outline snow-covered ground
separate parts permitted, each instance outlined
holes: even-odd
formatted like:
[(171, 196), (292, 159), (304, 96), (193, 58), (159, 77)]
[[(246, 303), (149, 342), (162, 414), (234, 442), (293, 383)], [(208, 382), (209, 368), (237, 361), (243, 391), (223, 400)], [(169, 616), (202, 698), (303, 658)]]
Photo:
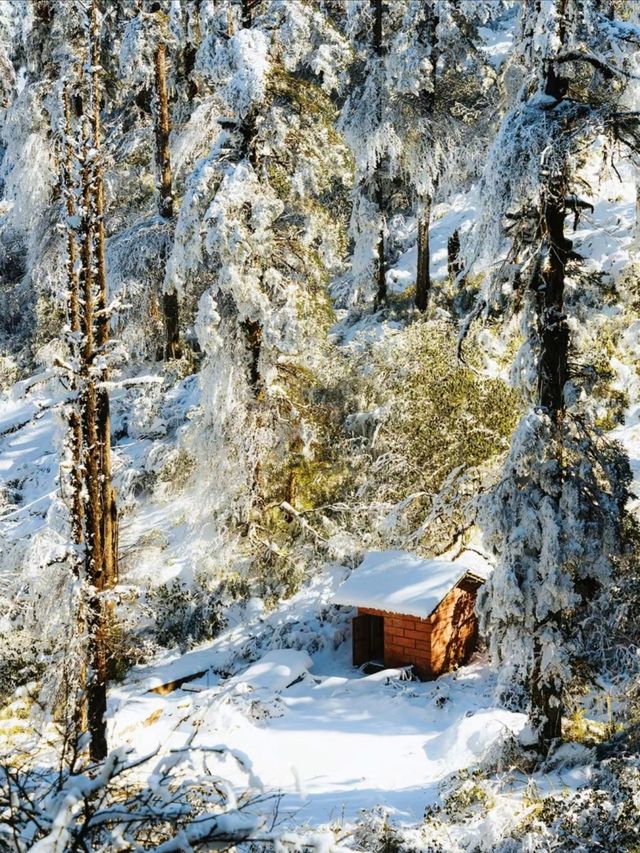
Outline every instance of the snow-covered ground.
[[(400, 823), (411, 824), (421, 819), (425, 806), (436, 799), (439, 783), (450, 774), (483, 758), (496, 743), (524, 726), (525, 716), (492, 706), (492, 676), (481, 659), (433, 683), (407, 681), (402, 670), (388, 670), (366, 677), (350, 664), (351, 647), (346, 612), (326, 605), (345, 572), (337, 568), (324, 573), (311, 585), (271, 614), (256, 612), (221, 634), (213, 643), (153, 667), (134, 671), (125, 684), (111, 691), (110, 737), (113, 744), (127, 744), (140, 753), (180, 749), (188, 743), (194, 748), (223, 747), (243, 755), (252, 769), (250, 775), (226, 757), (210, 762), (212, 773), (217, 770), (241, 791), (249, 787), (283, 794), (278, 813), (289, 826), (351, 823), (361, 810), (383, 805)], [(149, 689), (207, 669), (205, 674), (162, 696)], [(225, 679), (214, 670), (234, 673)], [(242, 659), (246, 655), (257, 658), (257, 664)], [(320, 647), (309, 655), (306, 648)], [(279, 650), (286, 643), (295, 648)]]

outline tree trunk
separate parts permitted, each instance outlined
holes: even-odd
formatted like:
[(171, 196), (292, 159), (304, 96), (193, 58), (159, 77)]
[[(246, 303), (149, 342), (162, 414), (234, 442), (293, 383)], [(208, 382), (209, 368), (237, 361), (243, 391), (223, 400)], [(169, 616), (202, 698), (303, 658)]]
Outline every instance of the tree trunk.
[[(112, 483), (110, 406), (108, 393), (104, 385), (108, 380), (108, 370), (104, 367), (100, 377), (100, 386), (97, 392), (97, 418), (98, 446), (100, 451), (102, 534), (104, 561), (104, 589), (115, 587), (117, 580), (117, 514)], [(95, 261), (97, 296), (96, 345), (99, 352), (104, 353), (108, 344), (110, 321), (108, 306), (108, 297), (106, 261), (105, 207), (103, 165), (100, 159), (96, 157), (94, 180), (96, 232), (95, 239)], [(94, 149), (99, 152), (101, 148), (101, 125), (100, 112), (101, 90), (96, 72), (93, 81), (93, 99), (92, 132)], [(95, 4), (92, 8), (92, 63), (94, 68), (98, 68), (100, 63), (99, 48), (99, 33)]]
[[(540, 341), (537, 396), (538, 406), (548, 414), (555, 426), (560, 457), (558, 478), (562, 478), (562, 420), (564, 412), (564, 388), (567, 378), (569, 333), (563, 306), (566, 267), (573, 243), (564, 236), (564, 223), (566, 215), (566, 189), (564, 175), (557, 174), (548, 181), (542, 204), (543, 239), (546, 246), (546, 258), (540, 274), (533, 282), (536, 293)], [(532, 724), (538, 736), (539, 744), (543, 752), (547, 752), (553, 741), (561, 737), (562, 715), (562, 685), (554, 675), (543, 671), (541, 641), (536, 637), (534, 643), (534, 657), (531, 688)], [(568, 80), (558, 74), (550, 61), (546, 70), (545, 93), (560, 101), (567, 95)], [(564, 44), (566, 33), (566, 0), (558, 0), (558, 31), (560, 44)], [(561, 614), (553, 611), (546, 620), (556, 626), (560, 626)], [(539, 624), (536, 631), (541, 632), (544, 626)]]
[(187, 37), (182, 56), (183, 56), (184, 77), (186, 81), (186, 93), (189, 101), (193, 101), (198, 92), (198, 86), (196, 81), (193, 77), (193, 73), (195, 66), (198, 46), (200, 42), (200, 22), (199, 18), (200, 14), (201, 0), (193, 0), (193, 7), (185, 9), (185, 30)]
[(377, 285), (376, 296), (374, 305), (377, 311), (386, 301), (387, 295), (386, 273), (387, 271), (386, 256), (385, 236), (386, 220), (384, 206), (384, 201), (381, 183), (380, 171), (376, 177), (376, 189), (375, 196), (380, 218), (380, 228), (377, 246), (377, 266), (376, 271)]
[(459, 231), (456, 229), (448, 239), (447, 248), (448, 263), (447, 268), (449, 278), (452, 283), (455, 283), (458, 276), (461, 272), (463, 268), (463, 264), (460, 255), (461, 247), (460, 242)]
[(537, 638), (534, 642), (534, 666), (531, 678), (531, 697), (532, 705), (531, 724), (538, 737), (538, 744), (542, 752), (546, 754), (553, 743), (561, 738), (562, 730), (562, 719), (564, 710), (561, 697), (562, 693), (562, 685), (556, 683), (555, 679), (550, 679), (541, 672), (542, 650)]
[[(88, 109), (82, 116), (82, 161), (81, 176), (82, 208), (80, 228), (80, 268), (77, 319), (82, 339), (79, 350), (80, 412), (82, 455), (83, 501), (81, 521), (77, 516), (73, 518), (74, 536), (82, 527), (84, 543), (85, 578), (89, 586), (86, 621), (88, 634), (88, 659), (89, 669), (86, 687), (86, 720), (90, 736), (90, 754), (93, 760), (102, 760), (107, 754), (106, 725), (109, 628), (109, 610), (103, 593), (115, 583), (117, 541), (115, 503), (111, 481), (109, 399), (104, 383), (107, 377), (106, 371), (96, 373), (96, 359), (107, 347), (109, 331), (105, 253), (104, 190), (100, 150), (101, 140), (99, 71), (99, 32), (96, 0), (93, 0), (90, 10), (87, 94)], [(72, 274), (69, 278), (71, 322), (75, 324), (74, 278)], [(66, 99), (66, 119), (71, 119)]]
[[(263, 332), (260, 322), (256, 320), (247, 320), (241, 323), (250, 355), (249, 378), (255, 399), (259, 398), (262, 386), (259, 365)], [(239, 129), (241, 139), (240, 152), (240, 159), (246, 159), (255, 171), (258, 165), (255, 139), (257, 131), (255, 110), (251, 109), (242, 121)], [(251, 28), (253, 20), (253, 11), (256, 6), (256, 0), (242, 0), (241, 15), (241, 23), (243, 28)], [(246, 215), (251, 216), (251, 206), (249, 203)], [(259, 469), (257, 469), (255, 478), (256, 484), (259, 479)]]
[[(377, 268), (376, 272), (377, 286), (374, 306), (377, 310), (386, 302), (387, 296), (386, 274), (387, 270), (385, 238), (386, 222), (386, 214), (385, 199), (383, 191), (382, 164), (378, 162), (373, 180), (375, 184), (375, 201), (378, 208), (380, 219), (380, 229), (377, 246)], [(384, 57), (383, 28), (383, 0), (370, 0), (373, 16), (372, 41), (374, 51), (379, 58)]]
[[(83, 516), (81, 477), (81, 463), (82, 441), (81, 425), (77, 410), (72, 406), (69, 419), (72, 459), (72, 540), (77, 545), (82, 544)], [(78, 251), (74, 230), (67, 228), (67, 285), (68, 289), (67, 312), (70, 334), (70, 348), (74, 357), (78, 357), (78, 342), (80, 335), (80, 313), (79, 282), (77, 269)], [(62, 162), (66, 212), (71, 221), (76, 215), (76, 206), (72, 190), (73, 172), (73, 151), (69, 142), (72, 133), (71, 114), (68, 86), (65, 82), (63, 89), (63, 109), (65, 121), (65, 138)], [(76, 377), (71, 375), (71, 389), (75, 391), (77, 384)]]
[[(560, 180), (552, 182), (543, 210), (544, 223), (548, 253), (546, 265), (542, 272), (537, 293), (541, 351), (538, 367), (538, 405), (549, 415), (556, 427), (559, 452), (559, 477), (563, 478), (562, 463), (562, 420), (564, 412), (564, 388), (568, 373), (568, 355), (569, 333), (563, 309), (565, 270), (572, 244), (564, 237), (565, 203), (564, 183)], [(560, 739), (563, 710), (562, 701), (562, 686), (556, 678), (542, 671), (542, 651), (537, 640), (534, 646), (534, 667), (531, 690), (533, 727), (537, 730), (541, 749), (546, 753), (554, 740)], [(560, 625), (561, 613), (549, 613), (548, 621), (556, 626)]]
[(541, 327), (541, 354), (538, 369), (538, 401), (540, 406), (545, 409), (556, 424), (560, 422), (564, 408), (564, 388), (567, 378), (567, 369), (569, 334), (563, 307), (565, 269), (572, 246), (572, 242), (564, 237), (565, 204), (563, 187), (559, 182), (551, 187), (543, 211), (548, 247), (547, 265), (542, 273), (542, 287), (538, 292), (538, 310)]
[[(166, 48), (163, 42), (159, 40), (155, 53), (155, 71), (156, 107), (154, 112), (156, 151), (156, 161), (159, 178), (159, 215), (167, 222), (172, 221), (174, 214), (174, 201), (172, 187), (172, 177), (169, 142), (171, 129), (166, 74)], [(165, 327), (165, 360), (181, 357), (181, 349), (179, 333), (179, 306), (178, 295), (175, 287), (167, 286), (165, 281), (163, 297), (163, 311)], [(160, 261), (164, 267), (166, 247), (164, 247)]]
[[(82, 456), (83, 450), (81, 418), (75, 401), (69, 412), (69, 437), (71, 453), (71, 536), (76, 549), (73, 564), (73, 571), (78, 581), (83, 579), (81, 546), (84, 538), (84, 509), (82, 493)], [(78, 251), (75, 231), (70, 226), (67, 231), (67, 315), (70, 333), (69, 342), (70, 350), (75, 360), (79, 362), (80, 314), (79, 278), (77, 269)], [(62, 93), (65, 135), (62, 160), (63, 186), (67, 216), (71, 222), (77, 213), (73, 190), (73, 150), (71, 145), (72, 123), (68, 85), (65, 81)], [(76, 731), (85, 732), (88, 726), (87, 705), (87, 666), (83, 653), (79, 662), (75, 687), (74, 716)], [(78, 605), (77, 623), (80, 636), (84, 636), (86, 632), (86, 617), (82, 591)], [(70, 380), (70, 389), (77, 390), (77, 377), (72, 373)]]
[(430, 270), (430, 255), (429, 232), (431, 209), (431, 199), (427, 198), (424, 202), (424, 207), (418, 218), (417, 265), (415, 304), (418, 310), (425, 312), (428, 306), (431, 287)]
[(259, 367), (259, 362), (262, 343), (262, 327), (258, 321), (247, 320), (242, 324), (250, 355), (249, 376), (254, 395), (256, 398), (260, 396), (261, 386), (261, 379)]
[[(415, 304), (417, 309), (423, 312), (427, 309), (431, 290), (429, 230), (431, 216), (432, 194), (423, 199), (423, 209), (418, 214), (418, 227)], [(435, 97), (435, 92), (438, 56), (437, 31), (439, 19), (432, 8), (428, 6), (424, 20), (421, 25), (421, 36), (427, 44), (431, 45), (431, 55), (430, 88), (423, 89), (420, 93), (420, 102), (423, 121), (428, 122), (432, 120)]]

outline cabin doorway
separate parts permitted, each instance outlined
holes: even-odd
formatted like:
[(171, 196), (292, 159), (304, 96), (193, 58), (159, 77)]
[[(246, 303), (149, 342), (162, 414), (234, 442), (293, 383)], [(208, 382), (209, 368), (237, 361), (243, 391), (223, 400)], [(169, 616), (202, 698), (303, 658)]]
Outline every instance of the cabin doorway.
[(381, 666), (384, 662), (384, 617), (365, 613), (359, 615), (352, 620), (353, 628), (353, 663), (357, 666), (369, 663)]

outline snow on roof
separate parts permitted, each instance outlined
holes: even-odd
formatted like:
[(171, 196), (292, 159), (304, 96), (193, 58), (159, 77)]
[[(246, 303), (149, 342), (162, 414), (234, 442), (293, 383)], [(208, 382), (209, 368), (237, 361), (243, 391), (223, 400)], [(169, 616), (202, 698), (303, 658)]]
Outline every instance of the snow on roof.
[(481, 557), (478, 561), (478, 569), (474, 570), (471, 558), (454, 562), (443, 560), (426, 560), (408, 552), (400, 551), (385, 551), (381, 552), (369, 552), (361, 563), (338, 589), (332, 601), (337, 604), (364, 607), (423, 618), (430, 616), (450, 590), (468, 573), (479, 579), (485, 579), (486, 570)]

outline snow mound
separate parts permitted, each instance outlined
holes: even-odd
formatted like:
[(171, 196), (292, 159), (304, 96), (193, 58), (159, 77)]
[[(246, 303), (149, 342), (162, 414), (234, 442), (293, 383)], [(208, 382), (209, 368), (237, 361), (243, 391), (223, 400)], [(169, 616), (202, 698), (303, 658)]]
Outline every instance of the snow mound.
[(242, 673), (228, 680), (227, 687), (232, 688), (244, 687), (256, 691), (280, 692), (304, 675), (312, 665), (312, 660), (306, 652), (289, 649), (280, 649), (269, 652)]
[(426, 747), (427, 756), (431, 761), (439, 762), (442, 776), (478, 764), (500, 740), (513, 734), (517, 735), (526, 723), (526, 715), (501, 709), (491, 708), (464, 716), (443, 732), (428, 743)]

